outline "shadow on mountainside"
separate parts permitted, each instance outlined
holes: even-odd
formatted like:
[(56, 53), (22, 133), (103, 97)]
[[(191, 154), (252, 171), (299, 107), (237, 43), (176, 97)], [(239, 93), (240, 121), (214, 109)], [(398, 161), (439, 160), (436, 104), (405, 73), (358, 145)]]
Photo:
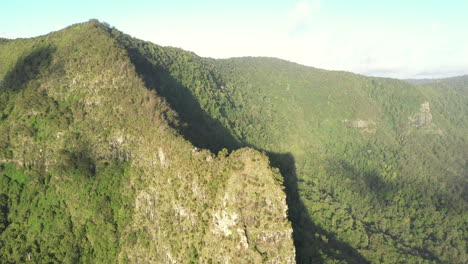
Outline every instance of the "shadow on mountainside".
[[(171, 76), (170, 72), (161, 67), (153, 65), (150, 61), (135, 48), (125, 45), (138, 73), (144, 81), (148, 89), (155, 90), (166, 99), (172, 108), (180, 115), (180, 119), (188, 125), (184, 127), (175, 127), (181, 134), (194, 145), (201, 148), (209, 149), (215, 153), (224, 148), (232, 150), (242, 147), (250, 147), (257, 148), (244, 142), (239, 142), (221, 122), (210, 117), (201, 107), (198, 101), (188, 88)], [(323, 254), (335, 259), (344, 260), (350, 263), (367, 263), (368, 261), (349, 245), (339, 240), (332, 234), (314, 224), (310, 218), (305, 206), (299, 197), (297, 187), (297, 179), (294, 156), (290, 153), (274, 153), (258, 149), (269, 155), (272, 166), (279, 168), (283, 176), (286, 189), (287, 201), (289, 209), (289, 219), (292, 223), (293, 229), (293, 238), (297, 253), (296, 258), (298, 264), (324, 263)], [(327, 237), (327, 241), (315, 237)]]
[(323, 254), (333, 259), (345, 261), (348, 263), (368, 263), (368, 261), (353, 248), (348, 244), (337, 239), (335, 235), (316, 225), (311, 219), (307, 209), (303, 202), (300, 198), (298, 192), (298, 180), (296, 172), (295, 161), (294, 156), (290, 153), (278, 153), (266, 152), (270, 158), (272, 165), (279, 168), (284, 178), (284, 182), (286, 189), (290, 220), (293, 226), (293, 233), (294, 241), (297, 253), (296, 259), (298, 264), (324, 263)]
[(176, 111), (182, 124), (175, 127), (184, 137), (197, 147), (210, 150), (215, 153), (226, 147), (231, 150), (239, 148), (243, 146), (238, 140), (234, 138), (226, 128), (222, 125), (220, 121), (213, 119), (202, 109), (197, 100), (188, 88), (184, 86), (170, 74), (167, 70), (162, 67), (156, 66), (149, 61), (145, 56), (139, 53), (137, 49), (130, 47), (126, 47), (131, 59), (138, 73), (145, 83), (147, 88), (157, 91), (158, 94), (167, 100), (172, 109)]
[[(23, 107), (30, 107), (33, 103), (43, 104), (42, 100), (42, 94), (35, 93), (40, 84), (36, 80), (41, 73), (50, 67), (53, 53), (56, 51), (56, 47), (46, 46), (34, 49), (28, 53), (24, 54), (18, 58), (12, 67), (8, 70), (0, 81), (0, 122), (6, 119), (10, 115), (14, 108)], [(24, 164), (24, 161), (15, 160), (11, 160), (12, 153), (9, 148), (10, 134), (16, 129), (22, 129), (22, 126), (8, 127), (10, 126), (3, 126), (9, 128), (0, 132), (0, 160), (3, 160), (3, 163), (12, 162), (18, 164)], [(22, 100), (17, 100), (17, 95), (22, 92), (28, 87), (32, 88), (33, 92), (28, 99), (23, 96)], [(15, 120), (16, 125), (20, 123), (20, 120)], [(15, 133), (14, 137), (19, 136)], [(0, 129), (3, 125), (0, 123)]]
[[(52, 59), (52, 54), (56, 51), (56, 47), (46, 46), (44, 47), (36, 48), (29, 53), (18, 58), (14, 65), (4, 76), (0, 83), (0, 120), (6, 119), (12, 109), (12, 105), (8, 103), (15, 95), (30, 86), (34, 89), (40, 86), (35, 80), (41, 72), (45, 71), (50, 66)], [(2, 146), (1, 137), (0, 138), (0, 147)], [(9, 109), (4, 109), (9, 107)]]
[(9, 72), (8, 71), (0, 84), (0, 91), (13, 91), (17, 92), (27, 87), (27, 86), (32, 80), (36, 79), (38, 75), (50, 65), (52, 60), (52, 55), (55, 51), (57, 49), (49, 45), (44, 47), (37, 48), (28, 54), (21, 57), (17, 60), (15, 64)]

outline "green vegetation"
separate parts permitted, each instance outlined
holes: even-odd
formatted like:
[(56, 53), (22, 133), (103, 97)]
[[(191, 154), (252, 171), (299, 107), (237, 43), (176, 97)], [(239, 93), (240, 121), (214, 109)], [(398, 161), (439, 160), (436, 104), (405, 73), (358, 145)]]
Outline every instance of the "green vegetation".
[(174, 126), (195, 145), (216, 151), (224, 147), (235, 149), (242, 146), (251, 146), (267, 153), (275, 166), (279, 167), (284, 177), (287, 190), (290, 219), (293, 224), (298, 263), (466, 263), (468, 256), (466, 250), (467, 216), (467, 148), (468, 123), (466, 83), (458, 81), (456, 86), (448, 82), (439, 82), (431, 85), (417, 86), (398, 80), (366, 77), (344, 72), (332, 72), (307, 67), (273, 58), (237, 58), (221, 60), (206, 59), (176, 48), (164, 47), (132, 38), (113, 29), (111, 33), (127, 48), (132, 60), (147, 86), (165, 97), (183, 122)]
[[(206, 150), (199, 150), (183, 138), (171, 126), (181, 126), (178, 116), (158, 94), (147, 89), (135, 70), (127, 51), (110, 33), (109, 28), (94, 20), (41, 37), (0, 42), (0, 263), (7, 263), (199, 263), (220, 262), (245, 263), (278, 261), (282, 263), (292, 263), (294, 256), (291, 225), (284, 213), (287, 209), (280, 174), (269, 167), (268, 157), (251, 149), (241, 149), (229, 154), (226, 150), (216, 156)], [(278, 238), (267, 245), (260, 239), (266, 236)], [(266, 200), (270, 203), (259, 212), (257, 206)], [(243, 185), (248, 186), (240, 198), (236, 196)], [(211, 251), (218, 248), (221, 240), (224, 246), (221, 253)]]
[(366, 77), (349, 73), (320, 70), (272, 58), (236, 58), (220, 60), (202, 58), (190, 52), (141, 41), (93, 20), (38, 38), (0, 41), (0, 258), (2, 263), (113, 263), (117, 262), (170, 263), (257, 263), (261, 262), (292, 263), (294, 259), (291, 224), (298, 263), (467, 263), (468, 206), (467, 201), (468, 98), (466, 77), (423, 82), (417, 85), (398, 80)]

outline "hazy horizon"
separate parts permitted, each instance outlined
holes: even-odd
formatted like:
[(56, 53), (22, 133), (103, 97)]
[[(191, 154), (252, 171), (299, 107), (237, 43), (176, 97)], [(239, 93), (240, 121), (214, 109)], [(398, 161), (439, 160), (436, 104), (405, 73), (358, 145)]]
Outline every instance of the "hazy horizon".
[(195, 52), (202, 57), (222, 58), (252, 56), (274, 57), (313, 67), (330, 70), (347, 71), (364, 75), (404, 79), (443, 78), (468, 74), (468, 36), (461, 34), (468, 20), (464, 13), (468, 8), (468, 3), (463, 1), (395, 1), (383, 3), (366, 0), (356, 1), (323, 0), (275, 1), (238, 1), (230, 3), (206, 0), (197, 2), (183, 1), (135, 1), (128, 3), (121, 1), (83, 1), (79, 3), (19, 1), (4, 3), (4, 14), (0, 19), (0, 24), (7, 25), (0, 29), (0, 37), (14, 38), (21, 37), (34, 37), (94, 18), (107, 23), (132, 36), (164, 46), (172, 46)]

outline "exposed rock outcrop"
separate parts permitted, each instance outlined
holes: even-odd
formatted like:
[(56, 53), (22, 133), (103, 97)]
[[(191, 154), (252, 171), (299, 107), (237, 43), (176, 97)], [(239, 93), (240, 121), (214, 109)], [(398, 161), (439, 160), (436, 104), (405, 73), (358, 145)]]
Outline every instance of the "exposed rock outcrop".
[(421, 105), (419, 113), (412, 117), (409, 117), (410, 124), (415, 127), (419, 129), (422, 128), (428, 128), (432, 123), (432, 115), (430, 109), (430, 105), (427, 101), (422, 104)]
[(372, 120), (359, 120), (361, 119), (355, 120), (348, 120), (346, 119), (342, 121), (344, 125), (348, 128), (356, 128), (362, 130), (360, 131), (371, 133), (375, 133), (376, 131), (376, 122)]
[(225, 187), (218, 195), (215, 209), (212, 213), (212, 218), (210, 226), (211, 232), (207, 233), (205, 240), (207, 247), (203, 249), (201, 261), (205, 262), (210, 259), (217, 263), (295, 263), (295, 252), (292, 240), (292, 229), (290, 224), (287, 220), (287, 212), (286, 197), (284, 193), (278, 186), (279, 182), (275, 178), (280, 180), (281, 176), (269, 169), (267, 156), (249, 149), (243, 149), (230, 155), (240, 161), (230, 176)]

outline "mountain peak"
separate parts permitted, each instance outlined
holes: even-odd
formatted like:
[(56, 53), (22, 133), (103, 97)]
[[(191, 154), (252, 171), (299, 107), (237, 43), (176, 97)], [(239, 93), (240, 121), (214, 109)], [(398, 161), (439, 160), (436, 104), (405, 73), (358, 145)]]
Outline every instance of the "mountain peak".
[[(173, 263), (196, 262), (269, 263), (273, 262), (292, 263), (295, 257), (291, 225), (285, 214), (287, 209), (286, 200), (277, 171), (270, 168), (266, 156), (249, 148), (216, 156), (208, 151), (197, 149), (178, 133), (178, 115), (158, 93), (148, 87), (136, 70), (132, 55), (106, 26), (96, 20), (90, 20), (41, 37), (13, 41), (0, 45), (0, 129), (0, 243), (5, 250), (0, 250), (0, 259), (15, 263), (28, 262), (118, 262)], [(261, 212), (256, 211), (264, 200), (270, 201), (268, 207), (263, 207)], [(157, 73), (159, 77), (172, 78), (169, 74)], [(35, 223), (33, 227), (28, 224), (29, 219)], [(237, 196), (241, 190), (245, 196)]]

